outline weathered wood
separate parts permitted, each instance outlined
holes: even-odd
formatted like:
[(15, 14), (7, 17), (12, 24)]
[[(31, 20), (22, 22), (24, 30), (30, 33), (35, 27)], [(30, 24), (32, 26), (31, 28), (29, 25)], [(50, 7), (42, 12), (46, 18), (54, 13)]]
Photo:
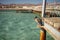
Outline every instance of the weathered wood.
[(60, 32), (58, 31), (50, 25), (44, 22), (44, 27), (47, 32), (55, 39), (60, 40)]
[[(38, 18), (35, 18), (35, 20), (37, 23), (37, 27), (40, 28), (41, 28), (40, 33), (40, 40), (46, 40), (46, 31), (43, 27), (42, 20)], [(41, 23), (40, 24), (40, 22), (41, 22)]]
[[(48, 25), (48, 24), (44, 22), (44, 26), (40, 26), (39, 24), (39, 27), (43, 27), (52, 37), (56, 40), (60, 40), (60, 32), (55, 29), (50, 25)], [(41, 29), (40, 31), (40, 40), (44, 40), (43, 37), (44, 39), (44, 34), (45, 34)]]
[(60, 18), (58, 17), (53, 17), (51, 18), (45, 18), (43, 19), (44, 23), (44, 29), (56, 40), (60, 40)]
[(60, 30), (60, 18), (58, 17), (53, 17), (51, 18), (44, 18), (44, 22), (45, 22), (53, 27), (57, 30)]
[[(44, 28), (55, 40), (60, 40), (60, 18), (56, 17), (52, 17), (54, 18), (45, 18), (43, 19), (44, 23), (44, 26), (41, 26), (40, 24), (36, 25), (40, 28)], [(44, 37), (44, 33), (45, 35), (44, 31), (41, 30), (40, 33), (40, 40), (45, 40), (43, 39)], [(59, 30), (58, 31), (58, 29), (59, 29)]]
[(46, 40), (46, 31), (47, 30), (44, 29), (40, 30), (40, 40)]

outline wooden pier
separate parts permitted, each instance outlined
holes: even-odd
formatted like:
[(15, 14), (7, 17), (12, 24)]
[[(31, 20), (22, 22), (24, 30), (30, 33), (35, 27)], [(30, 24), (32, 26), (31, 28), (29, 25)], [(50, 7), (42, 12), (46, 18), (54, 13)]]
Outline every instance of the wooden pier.
[[(39, 21), (39, 19), (38, 18), (36, 18), (36, 21), (38, 23), (38, 27), (42, 29), (40, 30), (40, 40), (46, 40), (46, 30), (55, 40), (60, 40), (60, 17), (48, 17), (48, 18), (45, 18), (45, 13), (46, 13), (46, 0), (43, 0), (43, 5), (42, 5), (42, 19)], [(43, 22), (44, 25), (43, 26), (41, 22)], [(42, 21), (41, 20), (42, 20)], [(41, 22), (40, 21), (41, 21)]]
[(60, 40), (60, 17), (53, 17), (49, 18), (43, 18), (44, 26), (40, 26), (40, 24), (38, 25), (41, 29), (41, 27), (45, 29), (55, 40)]

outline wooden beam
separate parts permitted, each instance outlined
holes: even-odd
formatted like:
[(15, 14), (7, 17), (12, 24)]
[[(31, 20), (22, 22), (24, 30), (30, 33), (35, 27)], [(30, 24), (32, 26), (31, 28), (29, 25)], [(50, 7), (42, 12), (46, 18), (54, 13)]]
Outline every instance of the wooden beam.
[(42, 28), (40, 31), (40, 40), (46, 40), (46, 30)]

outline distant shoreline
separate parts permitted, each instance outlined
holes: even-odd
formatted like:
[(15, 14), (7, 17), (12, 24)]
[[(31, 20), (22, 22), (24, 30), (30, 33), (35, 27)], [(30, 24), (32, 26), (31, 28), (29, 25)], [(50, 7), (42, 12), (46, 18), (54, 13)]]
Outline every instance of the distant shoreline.
[(17, 8), (0, 8), (0, 10), (31, 10), (33, 9), (29, 9)]

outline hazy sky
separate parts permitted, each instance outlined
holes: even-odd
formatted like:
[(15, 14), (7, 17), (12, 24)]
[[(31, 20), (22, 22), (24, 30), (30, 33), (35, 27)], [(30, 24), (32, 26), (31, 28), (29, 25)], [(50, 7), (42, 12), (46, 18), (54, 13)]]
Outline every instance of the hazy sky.
[[(43, 0), (0, 0), (0, 3), (7, 4), (13, 4), (11, 3), (16, 4), (25, 4), (23, 3), (35, 4), (42, 3)], [(47, 2), (53, 2), (53, 0), (47, 0)], [(59, 2), (60, 2), (60, 0), (56, 0)]]

